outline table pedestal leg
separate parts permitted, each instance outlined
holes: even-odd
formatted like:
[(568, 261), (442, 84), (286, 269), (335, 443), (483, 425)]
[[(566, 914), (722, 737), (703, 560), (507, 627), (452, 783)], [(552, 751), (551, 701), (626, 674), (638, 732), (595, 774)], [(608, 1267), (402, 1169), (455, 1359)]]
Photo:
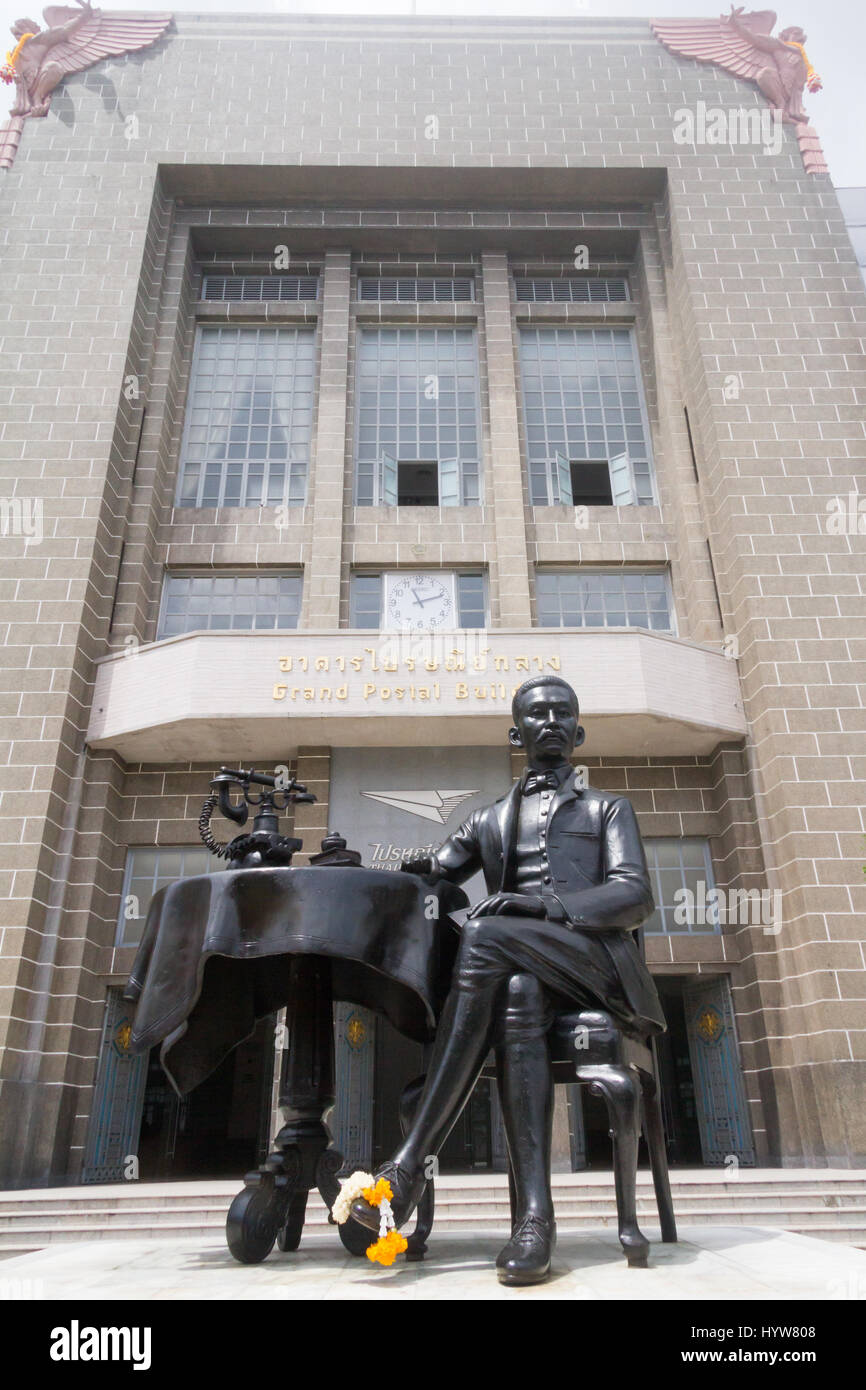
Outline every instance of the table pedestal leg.
[(234, 1199), (228, 1213), (226, 1228), (228, 1246), (233, 1256), (242, 1263), (255, 1263), (265, 1259), (277, 1241), (284, 1252), (298, 1248), (303, 1228), (308, 1192), (317, 1187), (330, 1209), (339, 1191), (338, 1173), (344, 1158), (330, 1146), (330, 1136), (323, 1117), (335, 1100), (333, 1031), (330, 962), (318, 957), (296, 957), (291, 961), (286, 1016), (288, 1039), (283, 1055), (279, 1100), (286, 1119), (275, 1139), (273, 1150), (261, 1167), (246, 1175), (244, 1188)]

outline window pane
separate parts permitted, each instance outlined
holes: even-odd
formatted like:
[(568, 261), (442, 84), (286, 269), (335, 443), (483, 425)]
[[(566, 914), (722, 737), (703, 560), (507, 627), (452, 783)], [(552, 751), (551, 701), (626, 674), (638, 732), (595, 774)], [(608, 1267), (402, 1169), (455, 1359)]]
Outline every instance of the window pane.
[(364, 301), (426, 302), (465, 301), (474, 299), (472, 277), (379, 277), (361, 274), (358, 280), (359, 298)]
[(515, 277), (515, 292), (518, 302), (622, 302), (628, 299), (628, 281), (623, 277), (594, 278), (590, 277)]
[(302, 592), (302, 575), (231, 575), (187, 577), (167, 575), (164, 584), (163, 615), (157, 635), (158, 639), (200, 629), (222, 630), (231, 629), (272, 629), (298, 626)]
[(708, 898), (715, 887), (707, 840), (702, 838), (646, 837), (644, 844), (657, 909), (644, 925), (645, 934), (693, 934), (721, 931), (718, 915)]
[(627, 450), (635, 480), (637, 502), (647, 505), (653, 502), (649, 431), (639, 385), (636, 356), (631, 333), (628, 329), (592, 329), (542, 328), (520, 330), (520, 349), (523, 403), (533, 504), (547, 505), (558, 500), (552, 470), (557, 451), (574, 463), (586, 459), (606, 462)]
[(358, 343), (356, 441), (356, 505), (394, 504), (389, 492), (385, 498), (384, 458), (389, 456), (400, 466), (455, 460), (460, 503), (466, 505), (478, 499), (479, 419), (475, 333), (473, 329), (429, 328), (362, 330)]
[(307, 276), (287, 275), (261, 276), (249, 275), (204, 275), (202, 299), (229, 302), (315, 300), (318, 296), (319, 277), (316, 273)]
[(177, 506), (259, 505), (266, 497), (271, 503), (295, 502), (290, 477), (295, 470), (306, 470), (310, 447), (315, 349), (314, 329), (274, 328), (246, 329), (204, 326), (199, 331), (190, 389)]
[(464, 628), (481, 628), (485, 626), (485, 595), (483, 574), (460, 574), (457, 579), (458, 619), (460, 626)]
[(353, 575), (351, 579), (350, 594), (350, 608), (349, 625), (353, 628), (379, 628), (380, 624), (382, 575)]
[(228, 862), (215, 857), (203, 845), (178, 848), (162, 848), (136, 847), (128, 851), (124, 891), (122, 897), (115, 945), (139, 945), (151, 900), (158, 890), (179, 878), (221, 871), (228, 868)]
[[(538, 626), (639, 627), (664, 631), (672, 631), (666, 576), (657, 572), (627, 571), (606, 572), (580, 569), (571, 571), (539, 571), (535, 574)], [(647, 585), (653, 586), (651, 594), (647, 593)], [(649, 610), (650, 601), (653, 606), (651, 617)], [(664, 587), (657, 590), (659, 580)]]

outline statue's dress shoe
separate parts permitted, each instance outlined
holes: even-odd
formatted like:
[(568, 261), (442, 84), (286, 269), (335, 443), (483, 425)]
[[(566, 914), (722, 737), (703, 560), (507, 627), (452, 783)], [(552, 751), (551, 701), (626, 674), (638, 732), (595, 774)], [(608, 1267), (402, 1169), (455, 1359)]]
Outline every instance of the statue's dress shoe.
[(542, 1282), (549, 1277), (552, 1253), (556, 1243), (556, 1229), (555, 1222), (530, 1213), (514, 1226), (510, 1240), (497, 1257), (496, 1264), (499, 1282), (509, 1285), (528, 1285)]
[[(391, 1206), (396, 1228), (400, 1227), (409, 1219), (423, 1194), (427, 1181), (423, 1174), (417, 1175), (393, 1162), (386, 1162), (375, 1172), (374, 1181), (384, 1178), (390, 1183), (392, 1190)], [(351, 1217), (378, 1234), (380, 1224), (380, 1207), (369, 1204), (364, 1198), (357, 1198), (351, 1208)]]

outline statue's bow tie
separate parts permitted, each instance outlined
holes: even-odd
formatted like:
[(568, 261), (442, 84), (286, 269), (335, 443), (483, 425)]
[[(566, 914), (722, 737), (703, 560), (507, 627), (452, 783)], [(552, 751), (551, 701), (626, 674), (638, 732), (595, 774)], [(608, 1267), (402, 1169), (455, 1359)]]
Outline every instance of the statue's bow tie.
[(560, 784), (559, 778), (553, 771), (544, 773), (532, 773), (528, 775), (523, 788), (523, 793), (527, 795), (546, 789), (557, 790)]

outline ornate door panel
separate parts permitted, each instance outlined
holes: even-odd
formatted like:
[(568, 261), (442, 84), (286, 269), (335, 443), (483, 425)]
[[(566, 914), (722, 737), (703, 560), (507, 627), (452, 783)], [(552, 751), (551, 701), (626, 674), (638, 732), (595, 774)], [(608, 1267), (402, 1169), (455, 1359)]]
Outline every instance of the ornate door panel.
[(728, 976), (710, 976), (684, 982), (683, 997), (703, 1160), (707, 1166), (723, 1166), (733, 1155), (742, 1165), (755, 1165), (755, 1154), (741, 1067)]
[(132, 1018), (118, 988), (107, 992), (106, 1008), (91, 1119), (82, 1174), (82, 1182), (118, 1182), (131, 1174), (125, 1171), (129, 1157), (136, 1156), (148, 1059), (147, 1055), (132, 1056), (128, 1051)]
[(367, 1009), (344, 1002), (334, 1004), (335, 1024), (335, 1059), (336, 1103), (329, 1122), (335, 1147), (345, 1156), (347, 1173), (359, 1168), (369, 1171), (372, 1165), (372, 1108), (376, 1023), (375, 1015)]

